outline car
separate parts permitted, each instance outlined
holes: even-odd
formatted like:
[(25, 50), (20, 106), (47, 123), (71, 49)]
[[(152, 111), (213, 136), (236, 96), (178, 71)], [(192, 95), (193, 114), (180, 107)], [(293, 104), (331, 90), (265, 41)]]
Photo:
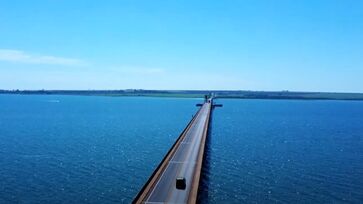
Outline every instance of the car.
[(186, 179), (183, 177), (177, 177), (176, 180), (176, 188), (178, 189), (185, 190), (186, 186)]

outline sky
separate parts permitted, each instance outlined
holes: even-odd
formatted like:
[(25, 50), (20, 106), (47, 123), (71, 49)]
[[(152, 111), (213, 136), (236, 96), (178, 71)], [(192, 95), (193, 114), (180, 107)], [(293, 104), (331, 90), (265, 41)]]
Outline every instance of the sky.
[(316, 91), (339, 92), (363, 92), (363, 1), (355, 0), (214, 0), (199, 1), (119, 0), (98, 1), (80, 0), (22, 0), (0, 0), (0, 89), (82, 89), (86, 90), (101, 89), (124, 89), (215, 90)]

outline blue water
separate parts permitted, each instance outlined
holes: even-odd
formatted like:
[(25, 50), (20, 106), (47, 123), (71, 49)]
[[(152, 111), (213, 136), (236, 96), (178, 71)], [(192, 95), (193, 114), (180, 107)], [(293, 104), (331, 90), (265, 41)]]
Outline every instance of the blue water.
[[(141, 98), (126, 97), (56, 96), (0, 95), (0, 203), (129, 203), (137, 193), (196, 111), (195, 104), (200, 101), (193, 99)], [(203, 174), (200, 200), (204, 203), (363, 203), (363, 102), (351, 101), (245, 100), (218, 100), (225, 106), (214, 111)]]
[(0, 203), (129, 203), (141, 188), (190, 119), (197, 109), (195, 106), (196, 100), (190, 99), (132, 98), (77, 96), (34, 96), (0, 95)]
[(281, 100), (219, 100), (225, 107), (215, 110), (212, 125), (212, 129), (208, 145), (201, 200), (210, 203), (333, 203), (363, 203), (363, 102), (351, 101), (321, 101)]

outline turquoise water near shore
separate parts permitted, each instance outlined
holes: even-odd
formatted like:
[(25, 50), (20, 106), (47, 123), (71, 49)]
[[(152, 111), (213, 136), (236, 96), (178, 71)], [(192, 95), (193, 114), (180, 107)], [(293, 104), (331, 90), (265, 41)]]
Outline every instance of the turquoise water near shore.
[[(0, 95), (0, 203), (129, 203), (137, 193), (196, 111), (195, 103), (201, 101), (196, 99), (151, 98), (139, 97), (60, 96), (54, 95)], [(200, 201), (204, 203), (335, 203), (361, 203), (363, 198), (363, 102), (353, 101), (246, 100), (218, 100), (225, 106), (214, 111), (202, 180)]]

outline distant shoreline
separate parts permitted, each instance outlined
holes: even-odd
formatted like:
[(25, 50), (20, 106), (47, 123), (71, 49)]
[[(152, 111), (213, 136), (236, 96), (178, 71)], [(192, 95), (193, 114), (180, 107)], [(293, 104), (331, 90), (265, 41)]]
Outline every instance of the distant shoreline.
[(162, 97), (185, 98), (202, 98), (206, 95), (213, 94), (217, 98), (242, 99), (289, 99), (312, 100), (363, 100), (363, 93), (344, 93), (322, 92), (301, 92), (279, 91), (231, 91), (209, 90), (182, 90), (178, 91), (170, 90), (153, 90), (131, 89), (125, 90), (0, 90), (0, 94), (8, 94), (31, 95), (72, 95), (95, 96), (129, 97), (131, 96), (135, 97), (139, 96), (146, 97)]

